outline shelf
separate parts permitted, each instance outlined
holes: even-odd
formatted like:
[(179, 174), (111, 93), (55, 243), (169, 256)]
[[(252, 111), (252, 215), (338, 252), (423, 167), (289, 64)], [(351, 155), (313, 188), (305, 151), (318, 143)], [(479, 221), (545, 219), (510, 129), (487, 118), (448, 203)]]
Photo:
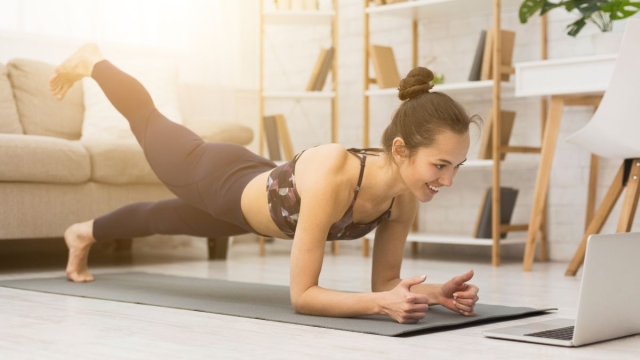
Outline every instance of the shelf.
[[(436, 91), (445, 93), (455, 99), (457, 97), (479, 99), (490, 99), (493, 95), (493, 80), (485, 80), (481, 81), (474, 81), (446, 84), (438, 84), (433, 87), (431, 91)], [(386, 89), (374, 89), (366, 91), (365, 95), (370, 97), (379, 96), (392, 96), (397, 97), (398, 93), (398, 89), (394, 88), (388, 88)], [(513, 98), (515, 86), (513, 82), (502, 82), (502, 98)]]
[(279, 98), (290, 99), (331, 99), (335, 97), (335, 92), (323, 91), (272, 91), (268, 92), (263, 92), (263, 97), (271, 99)]
[[(433, 234), (416, 232), (414, 233), (409, 233), (407, 240), (412, 242), (431, 243), (445, 244), (462, 245), (489, 246), (493, 245), (493, 239), (481, 239), (468, 236), (454, 235), (445, 235)], [(524, 237), (514, 239), (513, 238), (501, 239), (500, 244), (503, 245), (526, 244), (526, 238)]]
[(336, 12), (332, 10), (272, 10), (264, 12), (264, 21), (266, 25), (330, 25)]
[[(449, 17), (453, 15), (462, 17), (463, 16), (477, 15), (483, 13), (492, 13), (493, 9), (493, 0), (416, 0), (393, 4), (379, 6), (371, 5), (365, 9), (365, 12), (371, 15), (376, 15), (410, 19), (417, 20), (429, 18), (434, 18)], [(501, 4), (502, 10), (518, 9), (523, 0), (502, 0)]]

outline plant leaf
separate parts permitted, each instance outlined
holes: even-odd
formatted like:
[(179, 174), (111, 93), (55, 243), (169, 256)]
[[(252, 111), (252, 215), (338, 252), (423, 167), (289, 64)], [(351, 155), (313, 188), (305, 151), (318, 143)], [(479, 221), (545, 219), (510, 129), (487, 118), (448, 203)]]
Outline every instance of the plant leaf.
[(607, 0), (574, 0), (575, 5), (578, 10), (585, 17), (590, 17), (592, 14), (601, 10), (601, 6), (610, 2)]
[(618, 1), (607, 3), (601, 6), (601, 10), (610, 14), (611, 20), (620, 20), (631, 16), (640, 11), (640, 1), (622, 0), (618, 0)]
[(526, 23), (542, 6), (542, 5), (546, 3), (546, 0), (525, 0), (521, 5), (519, 11), (519, 18), (521, 23)]
[(586, 20), (584, 17), (567, 26), (568, 30), (569, 28), (568, 35), (573, 36), (575, 37), (581, 30), (586, 24)]

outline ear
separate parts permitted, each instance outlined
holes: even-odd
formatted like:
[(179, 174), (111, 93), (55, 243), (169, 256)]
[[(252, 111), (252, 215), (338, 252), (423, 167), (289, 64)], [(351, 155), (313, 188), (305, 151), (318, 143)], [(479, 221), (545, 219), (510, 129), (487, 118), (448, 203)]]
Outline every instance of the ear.
[(393, 140), (392, 145), (392, 154), (394, 159), (399, 160), (406, 158), (408, 154), (404, 140), (400, 137), (397, 137)]

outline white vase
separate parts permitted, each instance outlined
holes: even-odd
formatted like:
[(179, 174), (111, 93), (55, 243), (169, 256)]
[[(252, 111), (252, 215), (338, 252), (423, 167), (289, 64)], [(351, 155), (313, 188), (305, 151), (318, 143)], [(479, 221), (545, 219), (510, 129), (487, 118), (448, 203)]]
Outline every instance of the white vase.
[(592, 34), (592, 41), (594, 52), (597, 55), (613, 54), (618, 53), (620, 47), (622, 42), (623, 32), (613, 32), (609, 31), (607, 32), (600, 32)]

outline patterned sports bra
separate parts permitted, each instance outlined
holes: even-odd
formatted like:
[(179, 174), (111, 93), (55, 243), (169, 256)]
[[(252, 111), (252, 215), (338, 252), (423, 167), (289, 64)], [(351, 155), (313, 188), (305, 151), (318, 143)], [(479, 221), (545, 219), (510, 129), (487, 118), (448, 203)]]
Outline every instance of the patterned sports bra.
[[(295, 164), (304, 151), (294, 157), (294, 159), (273, 169), (267, 180), (268, 204), (271, 217), (278, 228), (286, 235), (293, 238), (296, 230), (300, 209), (301, 199), (296, 189), (295, 178)], [(353, 208), (359, 192), (363, 176), (367, 156), (365, 150), (353, 149), (346, 150), (360, 159), (361, 163), (359, 178), (351, 204), (341, 219), (332, 225), (327, 236), (327, 240), (347, 240), (360, 238), (367, 234), (380, 224), (389, 218), (395, 197), (388, 209), (381, 215), (370, 223), (364, 224), (357, 224), (353, 222)]]

